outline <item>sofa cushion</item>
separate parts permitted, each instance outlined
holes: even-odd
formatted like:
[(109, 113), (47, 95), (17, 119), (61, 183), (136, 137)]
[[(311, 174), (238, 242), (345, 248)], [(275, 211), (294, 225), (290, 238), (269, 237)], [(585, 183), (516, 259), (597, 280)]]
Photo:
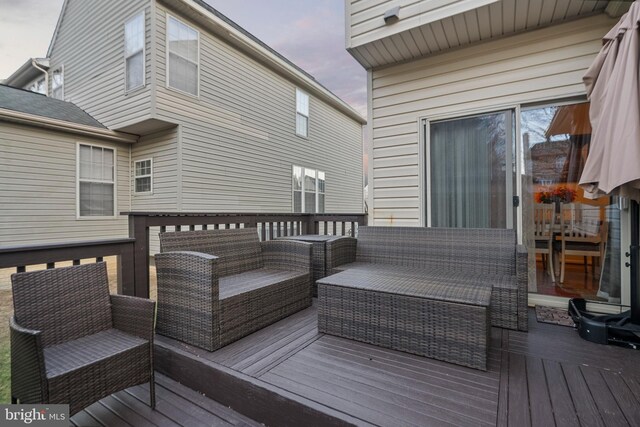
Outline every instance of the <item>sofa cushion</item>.
[(273, 269), (262, 268), (224, 277), (219, 279), (219, 295), (221, 300), (233, 297), (245, 293), (253, 291), (257, 289), (279, 284), (294, 279), (307, 277), (308, 274), (295, 271), (275, 270)]

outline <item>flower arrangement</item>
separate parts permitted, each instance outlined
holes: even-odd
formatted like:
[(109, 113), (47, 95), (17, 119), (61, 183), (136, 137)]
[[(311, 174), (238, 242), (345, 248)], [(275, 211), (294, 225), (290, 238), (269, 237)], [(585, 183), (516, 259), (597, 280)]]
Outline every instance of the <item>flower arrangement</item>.
[(574, 201), (576, 196), (576, 191), (568, 188), (564, 186), (560, 186), (551, 191), (543, 191), (537, 194), (537, 202), (540, 203), (549, 204), (557, 202), (570, 203)]

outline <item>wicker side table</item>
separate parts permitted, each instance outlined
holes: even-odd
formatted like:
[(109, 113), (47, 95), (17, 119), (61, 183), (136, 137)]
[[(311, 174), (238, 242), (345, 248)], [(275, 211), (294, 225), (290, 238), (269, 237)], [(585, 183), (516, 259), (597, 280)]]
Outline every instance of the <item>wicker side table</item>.
[(415, 271), (350, 269), (318, 280), (318, 326), (319, 332), (359, 341), (391, 349), (403, 351), (481, 370), (487, 370), (487, 359), (490, 342), (490, 318), (489, 307), (492, 289), (489, 284), (454, 283), (458, 277), (438, 281), (430, 280), (426, 272)]
[(344, 236), (324, 235), (300, 235), (298, 236), (291, 236), (281, 237), (277, 239), (293, 240), (305, 242), (312, 244), (312, 272), (313, 276), (312, 290), (312, 294), (315, 298), (317, 295), (317, 286), (316, 281), (327, 276), (326, 263), (326, 242), (342, 237)]

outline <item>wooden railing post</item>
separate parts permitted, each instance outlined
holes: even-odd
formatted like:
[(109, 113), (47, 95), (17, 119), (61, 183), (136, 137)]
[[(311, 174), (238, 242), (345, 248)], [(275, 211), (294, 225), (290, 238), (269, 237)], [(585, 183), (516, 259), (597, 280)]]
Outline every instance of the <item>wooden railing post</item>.
[(129, 245), (118, 257), (118, 294), (127, 295), (135, 295), (135, 274), (134, 251), (134, 245)]
[(129, 238), (135, 238), (133, 258), (133, 264), (135, 272), (134, 277), (133, 295), (138, 297), (149, 298), (149, 230), (147, 224), (147, 217), (143, 215), (128, 214), (129, 224)]

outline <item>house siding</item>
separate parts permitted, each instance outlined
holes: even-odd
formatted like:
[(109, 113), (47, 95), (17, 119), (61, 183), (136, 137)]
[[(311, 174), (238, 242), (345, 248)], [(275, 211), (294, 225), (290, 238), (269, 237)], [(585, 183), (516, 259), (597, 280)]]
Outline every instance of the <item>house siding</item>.
[(0, 170), (0, 218), (0, 246), (20, 245), (32, 243), (61, 242), (72, 240), (94, 240), (102, 238), (124, 237), (128, 235), (127, 218), (118, 216), (112, 219), (77, 219), (76, 204), (77, 191), (76, 182), (76, 172), (77, 143), (94, 144), (116, 149), (117, 157), (116, 165), (117, 169), (117, 211), (129, 211), (129, 146), (110, 142), (27, 126), (2, 122), (0, 126), (0, 156), (2, 163)]
[(603, 14), (509, 37), (395, 66), (372, 71), (372, 140), (370, 156), (373, 162), (373, 224), (378, 225), (425, 225), (425, 219), (420, 207), (424, 193), (420, 172), (425, 167), (419, 140), (419, 120), (461, 116), (483, 111), (493, 111), (518, 105), (585, 95), (582, 77), (601, 47), (601, 39), (616, 22)]
[(180, 189), (179, 209), (186, 211), (217, 211), (292, 212), (291, 167), (295, 165), (326, 171), (326, 212), (361, 212), (363, 208), (362, 195), (362, 125), (310, 94), (309, 137), (302, 138), (295, 135), (295, 85), (280, 75), (175, 13), (168, 12), (200, 31), (200, 92), (197, 98), (166, 87), (166, 25), (167, 9), (158, 5), (156, 18), (157, 28), (157, 93), (156, 114), (159, 119), (180, 123), (177, 157), (182, 160), (178, 178)]
[[(150, 61), (151, 53), (151, 31), (150, 27), (151, 7), (149, 0), (67, 0), (66, 5), (51, 52), (50, 65), (50, 73), (63, 65), (64, 75), (64, 99), (78, 105), (110, 129), (116, 129), (130, 123), (138, 122), (148, 117), (150, 113), (151, 73)], [(125, 88), (124, 43), (124, 22), (141, 10), (145, 10), (145, 60), (146, 86), (126, 93)]]

